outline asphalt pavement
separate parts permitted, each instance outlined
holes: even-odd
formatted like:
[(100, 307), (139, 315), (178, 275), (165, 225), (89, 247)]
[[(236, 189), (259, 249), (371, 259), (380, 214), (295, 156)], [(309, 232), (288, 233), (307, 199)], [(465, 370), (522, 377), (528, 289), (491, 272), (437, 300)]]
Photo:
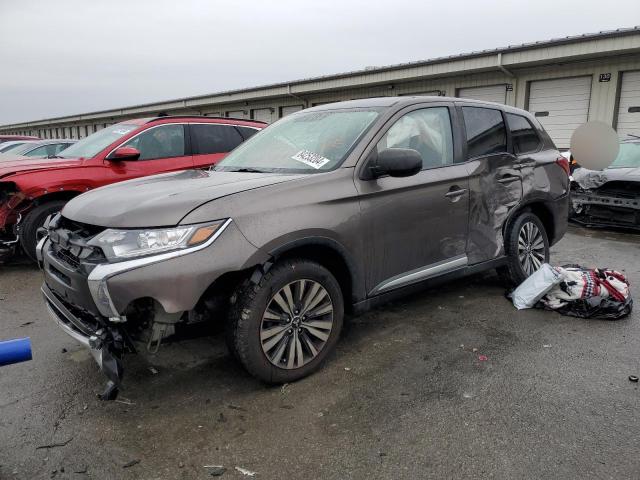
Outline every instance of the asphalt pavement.
[[(121, 479), (205, 479), (222, 472), (222, 478), (291, 479), (388, 479), (457, 478), (538, 479), (640, 479), (640, 388), (627, 377), (640, 374), (640, 313), (618, 321), (582, 320), (540, 310), (515, 311), (494, 273), (482, 274), (418, 294), (349, 320), (337, 351), (321, 371), (304, 380), (281, 387), (267, 387), (251, 377), (229, 356), (220, 335), (185, 340), (162, 347), (153, 358), (127, 357), (124, 386), (117, 402), (102, 402), (96, 398), (105, 382), (89, 354), (52, 324), (39, 294), (41, 276), (35, 267), (24, 265), (0, 266), (0, 339), (29, 336), (33, 342), (33, 361), (0, 368), (0, 479), (81, 478)], [(635, 296), (640, 279), (640, 235), (573, 228), (552, 251), (552, 263), (611, 267), (627, 273)]]

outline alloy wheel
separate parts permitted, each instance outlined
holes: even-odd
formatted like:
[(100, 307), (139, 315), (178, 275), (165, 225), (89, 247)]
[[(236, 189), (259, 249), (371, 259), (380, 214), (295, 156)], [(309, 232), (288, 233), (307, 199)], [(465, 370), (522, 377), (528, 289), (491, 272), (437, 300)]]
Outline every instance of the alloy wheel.
[(333, 303), (326, 289), (318, 282), (307, 279), (301, 279), (287, 284), (271, 297), (263, 314), (260, 330), (260, 339), (263, 352), (270, 362), (279, 368), (288, 369), (300, 368), (315, 358), (325, 345), (329, 338), (333, 325)]
[(528, 277), (530, 275), (540, 268), (545, 261), (545, 243), (541, 231), (535, 223), (531, 222), (526, 222), (521, 227), (518, 237), (518, 256), (521, 267)]

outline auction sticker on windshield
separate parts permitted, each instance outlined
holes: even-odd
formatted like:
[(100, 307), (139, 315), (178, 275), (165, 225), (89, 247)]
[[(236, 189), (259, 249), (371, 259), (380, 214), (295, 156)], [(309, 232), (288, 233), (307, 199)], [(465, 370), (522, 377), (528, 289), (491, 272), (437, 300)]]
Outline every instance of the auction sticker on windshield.
[(310, 166), (315, 169), (320, 169), (331, 160), (318, 154), (311, 152), (307, 150), (302, 150), (297, 153), (290, 158), (303, 163)]

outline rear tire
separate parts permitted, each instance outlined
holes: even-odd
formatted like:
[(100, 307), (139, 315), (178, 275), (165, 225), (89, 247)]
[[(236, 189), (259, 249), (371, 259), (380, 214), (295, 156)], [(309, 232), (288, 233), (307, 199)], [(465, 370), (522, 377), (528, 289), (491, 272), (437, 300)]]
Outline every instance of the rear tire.
[(267, 383), (277, 384), (295, 381), (316, 371), (335, 347), (342, 329), (344, 310), (342, 292), (336, 279), (327, 269), (318, 263), (303, 259), (288, 259), (275, 264), (261, 279), (257, 285), (247, 280), (236, 292), (227, 325), (227, 337), (232, 354), (236, 356), (250, 374)]
[(60, 212), (67, 202), (65, 201), (57, 200), (45, 203), (37, 206), (27, 213), (19, 227), (19, 238), (21, 246), (27, 255), (32, 261), (36, 262), (37, 230), (44, 225), (48, 216)]
[(545, 227), (539, 218), (531, 212), (523, 212), (510, 222), (505, 232), (505, 251), (507, 258), (507, 264), (497, 269), (499, 274), (509, 286), (514, 287), (521, 283), (544, 263), (549, 263), (549, 243)]

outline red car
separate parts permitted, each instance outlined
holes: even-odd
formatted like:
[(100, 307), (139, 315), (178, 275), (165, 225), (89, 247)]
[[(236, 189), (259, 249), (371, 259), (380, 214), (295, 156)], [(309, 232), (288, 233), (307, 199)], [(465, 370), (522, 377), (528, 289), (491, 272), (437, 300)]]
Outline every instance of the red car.
[(7, 142), (7, 141), (28, 140), (40, 140), (40, 138), (38, 137), (33, 136), (13, 135), (0, 135), (0, 143)]
[(16, 253), (20, 247), (34, 261), (38, 230), (49, 215), (58, 211), (72, 198), (86, 191), (112, 183), (159, 173), (195, 168), (206, 168), (216, 163), (239, 144), (266, 126), (263, 122), (214, 117), (162, 116), (153, 118), (131, 119), (105, 128), (85, 138), (59, 153), (56, 158), (34, 159), (22, 159), (0, 161), (0, 261)]

